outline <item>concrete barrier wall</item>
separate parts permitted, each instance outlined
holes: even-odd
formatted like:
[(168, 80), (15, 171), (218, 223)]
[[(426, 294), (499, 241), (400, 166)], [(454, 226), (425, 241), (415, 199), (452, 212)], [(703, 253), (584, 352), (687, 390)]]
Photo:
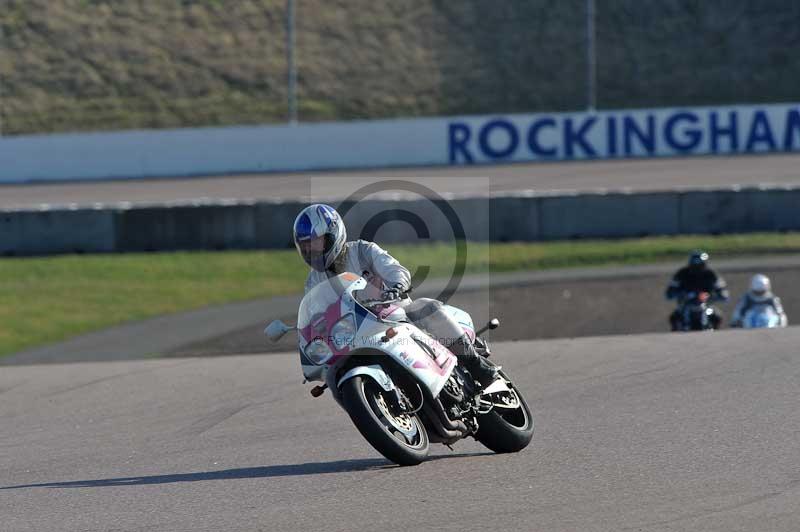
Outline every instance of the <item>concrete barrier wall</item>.
[(114, 232), (116, 213), (110, 209), (88, 209), (80, 210), (4, 211), (0, 211), (0, 255), (34, 255), (58, 253), (98, 253), (118, 251), (118, 247)]
[[(451, 242), (458, 239), (477, 241), (535, 241), (589, 238), (619, 238), (655, 235), (739, 233), (761, 231), (800, 231), (800, 187), (779, 188), (775, 187), (646, 193), (593, 193), (562, 195), (512, 195), (488, 198), (460, 198), (449, 200), (366, 200), (338, 207), (345, 217), (350, 239), (366, 238), (388, 243), (431, 241)], [(0, 211), (0, 255), (31, 255), (65, 253), (139, 252), (144, 251), (290, 248), (292, 225), (296, 215), (304, 205), (297, 202), (229, 202), (217, 204), (131, 207), (121, 206), (79, 210)]]
[(255, 219), (257, 208), (253, 205), (221, 205), (174, 207), (162, 208), (156, 207), (121, 210), (115, 213), (115, 225), (114, 229), (116, 249), (122, 251), (151, 251), (167, 249), (184, 249), (188, 250), (207, 249), (244, 249), (257, 247)]
[(752, 194), (750, 199), (753, 215), (752, 230), (774, 230), (783, 231), (796, 230), (800, 222), (800, 187), (796, 188), (774, 189), (760, 191)]
[(402, 166), (461, 165), (539, 161), (782, 152), (800, 151), (800, 103), (551, 113), (472, 116), (190, 129), (0, 137), (0, 183), (39, 181), (172, 177), (176, 176)]
[(800, 189), (785, 188), (787, 189), (750, 189), (722, 191), (708, 191), (686, 192), (681, 195), (680, 224), (680, 233), (727, 233), (761, 231), (773, 231), (796, 230), (800, 221)]
[(590, 194), (578, 194), (570, 196), (543, 197), (539, 200), (541, 216), (541, 229), (540, 238), (544, 240), (552, 240), (576, 238), (611, 238), (653, 235), (673, 235), (679, 232), (679, 214), (680, 195), (672, 192), (634, 194), (628, 193)]

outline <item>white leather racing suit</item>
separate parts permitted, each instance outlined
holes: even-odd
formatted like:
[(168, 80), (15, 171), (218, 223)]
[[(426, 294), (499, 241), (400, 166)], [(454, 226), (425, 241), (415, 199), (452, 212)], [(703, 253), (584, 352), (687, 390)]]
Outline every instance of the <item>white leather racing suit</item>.
[(768, 305), (773, 308), (780, 318), (781, 327), (786, 327), (788, 323), (787, 317), (781, 303), (780, 298), (771, 293), (763, 298), (755, 298), (748, 291), (739, 301), (736, 305), (732, 319), (732, 325), (737, 327), (741, 326), (745, 316), (752, 307), (759, 305)]
[[(362, 240), (346, 242), (341, 256), (334, 262), (333, 271), (322, 272), (313, 270), (309, 273), (305, 285), (306, 293), (318, 284), (335, 275), (345, 272), (357, 273), (379, 289), (390, 288), (397, 288), (403, 293), (411, 288), (411, 273), (387, 252), (375, 243)], [(434, 299), (420, 298), (413, 301), (409, 298), (401, 301), (398, 305), (402, 307), (408, 319), (431, 334), (442, 344), (452, 349), (456, 340), (464, 335), (464, 331), (458, 323), (441, 309), (442, 303)], [(453, 349), (457, 355), (462, 354)]]

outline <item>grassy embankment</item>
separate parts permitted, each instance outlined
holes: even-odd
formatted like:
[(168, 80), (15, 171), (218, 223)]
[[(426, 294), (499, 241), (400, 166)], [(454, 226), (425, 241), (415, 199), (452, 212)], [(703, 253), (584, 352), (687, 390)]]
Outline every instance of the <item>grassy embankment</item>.
[[(78, 256), (8, 259), (0, 259), (0, 356), (126, 322), (213, 305), (299, 292), (307, 271), (293, 250), (242, 252), (209, 252)], [(674, 261), (681, 264), (690, 248), (701, 247), (710, 251), (713, 258), (769, 253), (800, 253), (800, 233), (720, 236), (657, 237), (631, 240), (540, 243), (468, 244), (467, 272), (495, 272)], [(455, 255), (452, 244), (422, 246), (391, 246), (389, 251), (412, 270), (418, 265), (431, 265), (433, 276), (443, 276), (452, 271)]]
[[(183, 127), (283, 122), (287, 119), (286, 0), (225, 1), (221, 0), (142, 0), (127, 2), (108, 0), (4, 0), (0, 5), (0, 124), (4, 135), (72, 131)], [(296, 3), (296, 55), (299, 120), (310, 121), (572, 110), (585, 110), (585, 0), (507, 2), (419, 0), (303, 0)], [(738, 2), (734, 9), (722, 2), (644, 2), (640, 0), (615, 0), (597, 9), (598, 105), (603, 109), (796, 101), (800, 59), (797, 53), (797, 1)]]

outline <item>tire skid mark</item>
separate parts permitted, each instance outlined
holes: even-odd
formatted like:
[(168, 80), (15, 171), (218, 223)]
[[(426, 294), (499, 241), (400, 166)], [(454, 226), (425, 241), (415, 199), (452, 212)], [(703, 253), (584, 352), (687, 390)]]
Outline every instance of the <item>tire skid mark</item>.
[(589, 382), (606, 380), (611, 381), (625, 380), (631, 378), (643, 376), (654, 373), (662, 372), (682, 364), (682, 362), (675, 362), (643, 370), (626, 373), (622, 371), (615, 371), (581, 378), (567, 383), (568, 384), (581, 384)]
[(646, 527), (668, 525), (679, 522), (692, 519), (702, 518), (739, 509), (749, 505), (756, 504), (779, 496), (800, 486), (800, 479), (796, 479), (789, 482), (776, 491), (748, 498), (738, 503), (722, 506), (717, 508), (700, 511), (672, 519), (663, 521), (643, 523), (632, 527), (627, 527), (621, 530), (640, 530)]
[(132, 375), (147, 373), (171, 368), (192, 362), (191, 360), (185, 360), (173, 364), (134, 370), (124, 372), (92, 380), (84, 383), (48, 393), (43, 395), (43, 397), (51, 397), (77, 390), (114, 379), (126, 377)]
[(0, 395), (11, 391), (27, 383), (27, 381), (22, 381), (10, 386), (4, 388), (0, 388)]
[(197, 436), (205, 432), (222, 423), (253, 404), (250, 403), (236, 405), (220, 408), (197, 420), (188, 427), (179, 432), (184, 436)]

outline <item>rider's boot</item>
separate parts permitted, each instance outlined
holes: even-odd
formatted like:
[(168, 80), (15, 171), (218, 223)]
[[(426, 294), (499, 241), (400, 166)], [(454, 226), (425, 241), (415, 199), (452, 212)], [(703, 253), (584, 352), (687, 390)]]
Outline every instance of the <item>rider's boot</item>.
[(488, 386), (497, 379), (500, 368), (491, 364), (483, 357), (478, 354), (472, 342), (466, 334), (457, 339), (455, 343), (452, 347), (453, 352), (457, 355), (460, 363), (467, 369), (474, 379), (484, 388)]
[(680, 317), (679, 313), (676, 309), (670, 316), (669, 321), (670, 321), (671, 329), (674, 332), (679, 330), (680, 326), (679, 321), (680, 323)]
[(720, 329), (722, 322), (722, 318), (721, 313), (718, 309), (714, 308), (715, 312), (710, 317), (710, 319), (713, 329), (717, 330)]

